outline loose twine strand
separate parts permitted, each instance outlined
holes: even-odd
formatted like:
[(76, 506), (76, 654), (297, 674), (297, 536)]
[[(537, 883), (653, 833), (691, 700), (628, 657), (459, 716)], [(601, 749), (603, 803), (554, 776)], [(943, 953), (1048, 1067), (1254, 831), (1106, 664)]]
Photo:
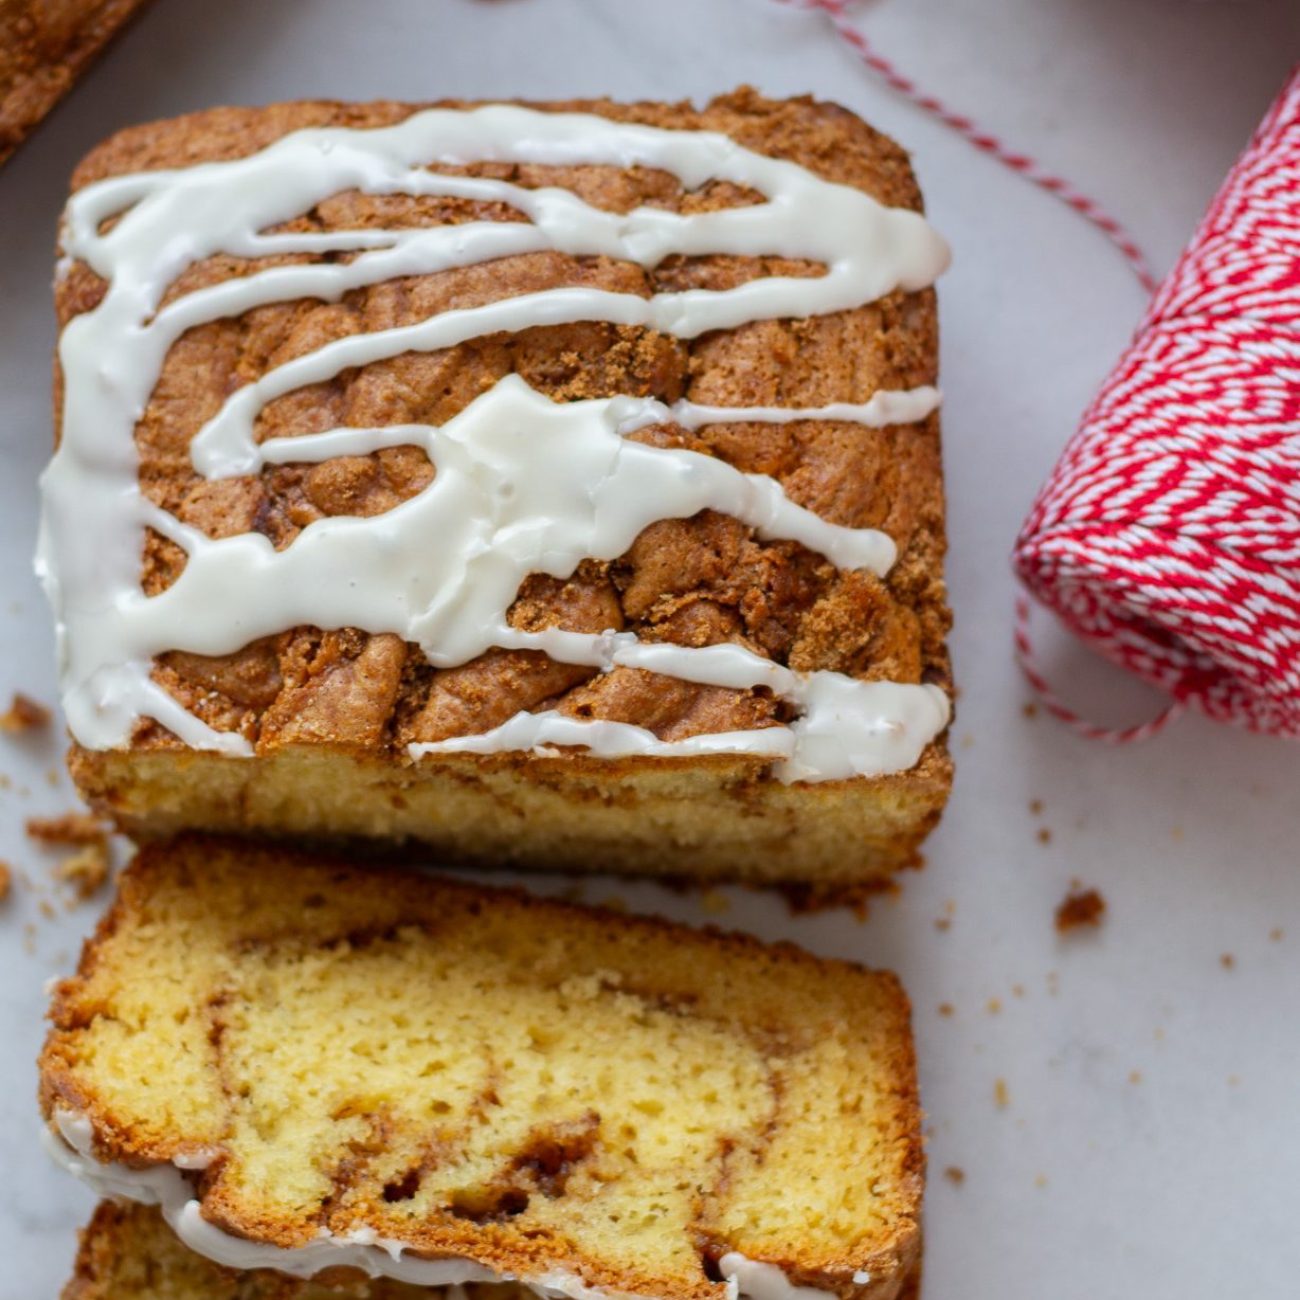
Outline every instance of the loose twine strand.
[[(1128, 351), (1093, 402), (1028, 516), (1013, 551), (1013, 567), (1025, 590), (1016, 600), (1013, 644), (1020, 667), (1050, 713), (1091, 739), (1120, 744), (1152, 737), (1193, 705), (1215, 718), (1272, 734), (1300, 737), (1300, 71), (1298, 67), (1214, 202), (1188, 248), (1163, 284), (1158, 286), (1138, 242), (1100, 203), (925, 91), (876, 50), (849, 18), (847, 0), (782, 0), (821, 13), (864, 63), (893, 89), (1019, 175), (1054, 196), (1108, 237), (1153, 299)], [(1127, 728), (1098, 727), (1063, 702), (1036, 663), (1030, 631), (1031, 594), (1081, 639), (1167, 694), (1170, 702), (1155, 719)]]

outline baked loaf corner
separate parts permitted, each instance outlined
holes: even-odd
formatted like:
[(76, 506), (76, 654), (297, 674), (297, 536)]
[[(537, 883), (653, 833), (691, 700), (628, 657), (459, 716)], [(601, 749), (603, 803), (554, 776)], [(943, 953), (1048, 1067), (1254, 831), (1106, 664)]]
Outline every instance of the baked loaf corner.
[[(187, 1242), (230, 1263), (306, 1273), (425, 1260), (471, 1260), (491, 1277), (665, 1300), (723, 1300), (723, 1276), (737, 1276), (742, 1294), (771, 1295), (788, 1282), (854, 1300), (895, 1300), (918, 1261), (924, 1164), (907, 1000), (893, 976), (748, 938), (539, 900), (522, 894), (195, 837), (145, 849), (122, 877), (118, 898), (84, 952), (78, 974), (57, 987), (40, 1072), (45, 1119), (80, 1151), (65, 1158), (94, 1186), (162, 1203)], [(198, 1199), (201, 1220), (182, 1221), (189, 1200)]]

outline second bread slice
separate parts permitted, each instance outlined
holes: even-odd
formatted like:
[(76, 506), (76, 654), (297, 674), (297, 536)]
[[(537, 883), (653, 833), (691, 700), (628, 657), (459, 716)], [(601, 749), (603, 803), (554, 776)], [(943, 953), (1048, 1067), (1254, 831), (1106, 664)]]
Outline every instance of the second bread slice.
[(428, 1285), (510, 1278), (583, 1300), (598, 1292), (673, 1300), (788, 1296), (789, 1284), (870, 1300), (894, 1300), (917, 1261), (923, 1164), (907, 1003), (894, 977), (757, 941), (536, 900), (525, 896), (209, 839), (146, 848), (123, 878), (118, 900), (87, 947), (77, 976), (58, 987), (41, 1068), (43, 1106), (67, 1161), (102, 1190), (160, 1202), (187, 1244), (227, 1265), (309, 1275), (346, 1267)]
[[(518, 1284), (470, 1284), (461, 1288), (420, 1288), (383, 1278), (334, 1278), (328, 1285), (294, 1279), (269, 1270), (238, 1271), (220, 1267), (184, 1248), (170, 1231), (156, 1208), (131, 1203), (103, 1201), (82, 1233), (74, 1275), (62, 1293), (62, 1300), (532, 1300), (532, 1293)], [(916, 1300), (917, 1277), (912, 1278), (900, 1297)]]

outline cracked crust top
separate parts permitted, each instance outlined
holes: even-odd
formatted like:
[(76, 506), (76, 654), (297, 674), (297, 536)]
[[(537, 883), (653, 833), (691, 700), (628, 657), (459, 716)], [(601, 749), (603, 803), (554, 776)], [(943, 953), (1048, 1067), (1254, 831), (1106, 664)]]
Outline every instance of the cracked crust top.
[[(900, 559), (886, 579), (840, 570), (794, 542), (762, 541), (736, 520), (713, 512), (653, 524), (619, 560), (584, 563), (568, 582), (536, 574), (524, 582), (509, 618), (518, 628), (619, 629), (695, 647), (731, 640), (798, 670), (831, 669), (870, 679), (950, 684), (944, 640), (949, 621), (942, 576), (944, 533), (937, 418), (878, 430), (817, 420), (781, 425), (656, 426), (633, 436), (692, 449), (776, 478), (794, 501), (839, 524), (885, 529), (897, 542)], [(797, 320), (766, 320), (684, 341), (645, 328), (589, 323), (534, 329), (363, 367), (272, 402), (258, 419), (258, 438), (300, 435), (338, 424), (442, 423), (511, 371), (557, 401), (624, 394), (725, 405), (822, 405), (935, 382), (937, 350), (934, 298), (928, 291), (895, 294), (856, 310)], [(136, 433), (142, 488), (151, 500), (212, 537), (256, 530), (283, 548), (310, 522), (329, 515), (382, 513), (426, 487), (434, 471), (421, 450), (407, 446), (313, 465), (276, 465), (248, 478), (205, 482), (188, 461), (188, 442), (232, 390), (335, 337), (410, 323), (438, 311), (558, 286), (588, 285), (635, 294), (732, 286), (759, 275), (818, 275), (817, 265), (725, 256), (670, 258), (648, 273), (631, 263), (545, 251), (350, 292), (341, 302), (288, 301), (193, 329), (174, 345)], [(626, 667), (602, 675), (528, 651), (492, 651), (460, 667), (435, 672), (413, 646), (392, 635), (299, 627), (222, 657), (166, 654), (155, 663), (156, 680), (211, 727), (241, 732), (263, 754), (289, 744), (325, 744), (371, 755), (400, 754), (406, 745), (488, 730), (524, 708), (635, 723), (665, 740), (779, 724), (786, 706), (766, 692), (706, 687)], [(794, 160), (827, 179), (859, 187), (888, 204), (920, 209), (920, 197), (905, 153), (844, 109), (809, 99), (771, 101), (743, 89), (704, 106), (577, 101), (536, 107), (585, 111), (670, 128), (720, 130), (756, 151)], [(305, 102), (250, 109), (218, 109), (123, 131), (95, 150), (75, 172), (74, 189), (116, 174), (242, 156), (307, 125), (379, 126), (403, 119), (418, 105)], [(749, 202), (755, 196), (720, 182), (686, 193), (675, 178), (655, 170), (493, 164), (463, 169), (528, 185), (566, 185), (597, 206), (621, 212), (644, 203), (691, 213)], [(501, 203), (343, 193), (323, 202), (289, 226), (312, 230), (524, 219)], [(62, 323), (97, 304), (104, 285), (80, 263), (57, 284), (57, 310)], [(153, 594), (173, 581), (185, 559), (175, 544), (151, 533), (143, 555), (142, 586)], [(247, 272), (253, 264), (222, 256), (190, 268), (171, 289), (173, 296)], [(145, 722), (133, 738), (139, 748), (178, 744), (160, 725)]]

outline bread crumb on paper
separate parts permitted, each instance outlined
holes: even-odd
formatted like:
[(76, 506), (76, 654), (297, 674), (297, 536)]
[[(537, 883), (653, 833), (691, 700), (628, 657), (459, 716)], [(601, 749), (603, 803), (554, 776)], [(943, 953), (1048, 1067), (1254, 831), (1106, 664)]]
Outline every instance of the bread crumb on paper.
[(1081, 888), (1076, 881), (1064, 900), (1058, 905), (1055, 915), (1055, 926), (1058, 932), (1063, 934), (1085, 927), (1098, 928), (1101, 924), (1107, 908), (1106, 901), (1100, 892), (1093, 888)]
[[(70, 812), (51, 817), (35, 817), (27, 819), (26, 830), (28, 836), (47, 848), (71, 848), (75, 851), (64, 857), (51, 868), (51, 875), (67, 892), (68, 905), (73, 906), (94, 896), (109, 879), (112, 864), (109, 826), (95, 815), (85, 812)], [(42, 913), (46, 915), (46, 907), (42, 906)]]
[(25, 824), (27, 836), (47, 846), (73, 846), (78, 847), (96, 843), (107, 838), (108, 826), (92, 813), (84, 812), (70, 812), (50, 817), (32, 817), (27, 819)]
[(49, 724), (52, 714), (49, 709), (20, 692), (15, 692), (8, 710), (0, 714), (0, 733), (13, 734), (22, 734), (43, 728)]
[(95, 895), (107, 882), (110, 871), (110, 862), (107, 839), (103, 843), (88, 844), (57, 864), (52, 872), (55, 879), (71, 888), (77, 901), (86, 901)]

